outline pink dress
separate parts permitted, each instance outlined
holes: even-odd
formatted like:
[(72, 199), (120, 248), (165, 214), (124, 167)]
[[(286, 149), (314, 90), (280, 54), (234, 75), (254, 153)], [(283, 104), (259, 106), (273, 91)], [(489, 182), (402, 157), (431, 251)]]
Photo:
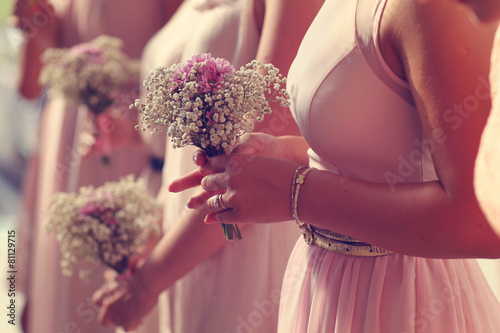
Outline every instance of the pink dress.
[[(412, 100), (408, 84), (400, 79), (389, 70), (381, 55), (378, 43), (378, 31), (386, 0), (327, 0), (307, 32), (289, 73), (288, 87), (292, 97), (292, 107), (295, 118), (310, 146), (309, 154), (311, 166), (357, 179), (391, 185), (397, 182), (411, 183), (435, 180), (436, 176), (430, 157), (421, 147), (424, 139), (421, 135), (422, 127)], [(356, 257), (337, 254), (314, 245), (308, 245), (300, 237), (291, 255), (285, 275), (280, 306), (279, 333), (301, 332), (378, 333), (453, 332), (457, 333), (484, 332), (493, 333), (500, 331), (500, 307), (475, 260), (448, 260), (420, 258), (398, 254), (375, 257)]]
[[(147, 160), (144, 154), (131, 151), (120, 151), (111, 155), (111, 166), (102, 166), (100, 157), (92, 156), (82, 159), (78, 153), (79, 135), (87, 115), (86, 108), (70, 109), (66, 107), (64, 101), (58, 98), (50, 98), (44, 108), (41, 123), (38, 151), (38, 161), (35, 171), (35, 191), (24, 194), (32, 197), (30, 211), (22, 227), (29, 230), (29, 238), (31, 245), (21, 256), (28, 258), (28, 284), (26, 290), (29, 308), (26, 318), (30, 332), (113, 332), (113, 328), (101, 326), (97, 320), (98, 308), (90, 302), (92, 293), (103, 284), (102, 269), (97, 271), (92, 281), (86, 284), (78, 278), (78, 273), (71, 277), (63, 276), (59, 265), (60, 251), (54, 235), (46, 233), (44, 226), (48, 202), (54, 193), (76, 191), (79, 187), (89, 184), (97, 186), (108, 180), (115, 180), (124, 175), (132, 173), (138, 174)], [(60, 29), (59, 47), (67, 47), (90, 40), (104, 33), (121, 38), (124, 42), (124, 50), (130, 57), (139, 58), (146, 41), (162, 26), (160, 6), (161, 0), (150, 0), (138, 2), (134, 0), (66, 0), (54, 2), (62, 25)]]
[[(243, 240), (230, 242), (187, 274), (161, 295), (158, 303), (161, 333), (244, 332), (275, 333), (277, 328), (278, 307), (280, 291), (287, 259), (299, 234), (297, 228), (289, 223), (275, 225), (250, 225), (242, 231)], [(210, 52), (213, 56), (227, 58), (236, 68), (255, 58), (259, 38), (258, 31), (253, 14), (253, 1), (239, 0), (231, 1), (212, 1), (186, 0), (176, 15), (160, 33), (165, 42), (173, 38), (173, 42), (180, 47), (173, 50), (182, 50), (181, 61), (185, 61), (196, 54)], [(165, 165), (163, 176), (163, 184), (168, 185), (173, 180), (195, 169), (191, 158), (194, 148), (188, 147), (174, 149), (167, 140)], [(194, 191), (187, 191), (179, 194), (165, 193), (164, 233), (169, 231), (178, 221), (181, 214), (186, 208), (186, 202)], [(186, 22), (197, 22), (196, 25), (186, 26)], [(178, 33), (183, 34), (184, 38), (181, 42)]]

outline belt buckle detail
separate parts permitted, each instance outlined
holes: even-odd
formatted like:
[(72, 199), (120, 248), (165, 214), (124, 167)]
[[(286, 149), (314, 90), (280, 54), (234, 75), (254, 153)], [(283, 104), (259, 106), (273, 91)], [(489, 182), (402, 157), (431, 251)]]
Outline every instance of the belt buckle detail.
[(306, 243), (309, 245), (311, 245), (313, 242), (313, 233), (311, 228), (309, 224), (308, 223), (306, 227), (302, 229), (302, 234), (304, 238)]

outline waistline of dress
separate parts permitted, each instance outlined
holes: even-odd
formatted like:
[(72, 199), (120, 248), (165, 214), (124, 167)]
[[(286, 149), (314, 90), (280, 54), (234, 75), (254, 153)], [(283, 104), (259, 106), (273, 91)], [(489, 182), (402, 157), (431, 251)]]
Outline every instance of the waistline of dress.
[(320, 229), (308, 225), (307, 227), (303, 229), (303, 236), (307, 244), (311, 245), (314, 244), (326, 250), (339, 254), (351, 256), (367, 257), (385, 256), (394, 253), (394, 252), (378, 247), (372, 245), (338, 233), (333, 232), (328, 230)]

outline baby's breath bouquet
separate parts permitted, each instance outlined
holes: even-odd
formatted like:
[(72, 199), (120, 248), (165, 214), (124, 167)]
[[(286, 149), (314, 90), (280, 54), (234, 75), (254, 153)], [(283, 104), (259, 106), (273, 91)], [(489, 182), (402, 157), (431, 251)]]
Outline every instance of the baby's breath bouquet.
[[(75, 266), (80, 263), (102, 263), (114, 269), (121, 274), (126, 272), (130, 257), (138, 253), (139, 247), (143, 245), (151, 234), (158, 232), (161, 215), (161, 206), (155, 199), (145, 193), (145, 186), (142, 179), (135, 179), (133, 174), (122, 178), (117, 182), (108, 182), (97, 188), (91, 186), (81, 187), (78, 193), (56, 193), (52, 199), (49, 208), (49, 219), (46, 226), (47, 231), (56, 233), (62, 255), (61, 264), (64, 275), (72, 275)], [(90, 269), (79, 268), (80, 278), (85, 278), (91, 273)]]
[(140, 67), (138, 61), (130, 59), (121, 51), (122, 43), (120, 39), (106, 35), (102, 35), (86, 43), (79, 44), (68, 49), (64, 48), (52, 48), (45, 51), (41, 57), (43, 65), (40, 77), (40, 83), (49, 86), (49, 93), (60, 93), (68, 103), (76, 105), (85, 104), (91, 112), (97, 115), (103, 112), (112, 105), (118, 93), (119, 88), (126, 83), (138, 79)]
[[(184, 64), (176, 64), (170, 67), (161, 67), (154, 70), (144, 82), (147, 91), (147, 95), (144, 103), (137, 99), (132, 107), (137, 108), (141, 116), (141, 130), (155, 132), (166, 131), (172, 141), (175, 148), (191, 145), (201, 148), (210, 156), (228, 153), (234, 147), (240, 136), (253, 130), (251, 119), (262, 120), (265, 114), (271, 113), (270, 101), (279, 102), (284, 106), (288, 106), (289, 96), (280, 86), (287, 81), (272, 64), (263, 64), (255, 60), (237, 70), (225, 59), (213, 57), (209, 54), (201, 54), (193, 57)], [(237, 225), (223, 224), (224, 234), (227, 239), (242, 239)]]

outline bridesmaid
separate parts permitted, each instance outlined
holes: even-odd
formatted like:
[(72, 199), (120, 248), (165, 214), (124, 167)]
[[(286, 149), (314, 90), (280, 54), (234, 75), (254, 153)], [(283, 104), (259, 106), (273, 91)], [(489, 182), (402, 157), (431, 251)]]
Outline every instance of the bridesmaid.
[[(294, 142), (251, 134), (232, 155), (211, 157), (199, 170), (170, 185), (175, 192), (200, 182), (205, 192), (190, 199), (190, 207), (205, 207), (212, 212), (205, 217), (206, 223), (272, 223), (294, 219), (305, 236), (296, 243), (285, 273), (278, 332), (498, 332), (500, 305), (487, 284), (476, 262), (472, 257), (499, 258), (500, 241), (488, 226), (474, 196), (473, 171), (480, 135), (490, 108), (487, 76), (495, 24), (479, 26), (472, 23), (467, 12), (446, 0), (425, 1), (367, 0), (352, 1), (327, 0), (305, 36), (290, 71), (288, 85), (292, 98), (292, 111), (310, 148), (306, 150)], [(250, 143), (255, 147), (257, 140), (266, 143), (260, 146), (261, 155), (251, 159), (237, 153)], [(213, 194), (226, 190), (222, 197), (226, 211), (216, 207)], [(225, 172), (228, 163), (239, 165), (239, 174)], [(478, 10), (482, 1), (468, 1)], [(205, 159), (198, 152), (195, 158), (201, 164)]]
[[(96, 307), (92, 302), (90, 296), (97, 286), (97, 279), (86, 284), (76, 276), (69, 277), (63, 276), (59, 265), (60, 251), (54, 235), (47, 234), (43, 227), (46, 217), (46, 209), (52, 194), (61, 191), (76, 191), (80, 186), (87, 185), (97, 186), (108, 180), (113, 180), (130, 173), (139, 174), (146, 161), (145, 153), (118, 151), (111, 155), (111, 165), (104, 167), (99, 156), (82, 157), (79, 153), (79, 134), (87, 119), (87, 111), (82, 107), (69, 109), (61, 98), (48, 98), (42, 114), (37, 151), (32, 161), (23, 196), (25, 214), (20, 223), (23, 230), (19, 255), (26, 264), (20, 272), (23, 279), (27, 302), (27, 306), (23, 316), (26, 332), (112, 332), (98, 324)], [(139, 2), (131, 0), (39, 0), (35, 1), (17, 0), (15, 10), (19, 27), (24, 31), (25, 37), (21, 62), (20, 91), (26, 98), (36, 98), (42, 94), (42, 88), (38, 84), (38, 75), (41, 67), (39, 56), (47, 47), (68, 47), (88, 41), (102, 34), (107, 34), (121, 38), (124, 42), (124, 52), (134, 58), (139, 58), (145, 44), (152, 34), (160, 28), (172, 13), (161, 10), (169, 1), (151, 0)], [(124, 98), (131, 100), (132, 91), (126, 91)]]
[[(165, 199), (164, 236), (127, 287), (105, 301), (101, 313), (102, 323), (120, 325), (127, 329), (135, 327), (154, 304), (159, 293), (160, 332), (236, 332), (241, 331), (276, 332), (279, 295), (286, 262), (298, 234), (296, 229), (290, 225), (249, 226), (243, 229), (243, 240), (231, 242), (225, 241), (220, 226), (206, 226), (202, 222), (205, 211), (190, 211), (185, 208), (189, 193), (177, 194), (167, 193)], [(187, 0), (168, 24), (151, 42), (172, 49), (168, 42), (182, 46), (182, 62), (195, 54), (210, 52), (213, 56), (226, 58), (237, 67), (255, 58), (272, 63), (286, 74), (302, 37), (323, 1), (280, 0), (224, 1), (199, 1)], [(174, 149), (167, 143), (163, 181), (166, 185), (172, 180), (193, 169), (191, 157), (194, 149), (190, 148)], [(276, 108), (256, 129), (277, 135), (298, 134), (298, 130), (287, 109)], [(187, 28), (185, 22), (199, 22), (197, 27)], [(105, 287), (95, 295), (97, 300), (107, 291)], [(187, 35), (178, 36), (181, 31)], [(185, 38), (184, 44), (178, 40)]]

